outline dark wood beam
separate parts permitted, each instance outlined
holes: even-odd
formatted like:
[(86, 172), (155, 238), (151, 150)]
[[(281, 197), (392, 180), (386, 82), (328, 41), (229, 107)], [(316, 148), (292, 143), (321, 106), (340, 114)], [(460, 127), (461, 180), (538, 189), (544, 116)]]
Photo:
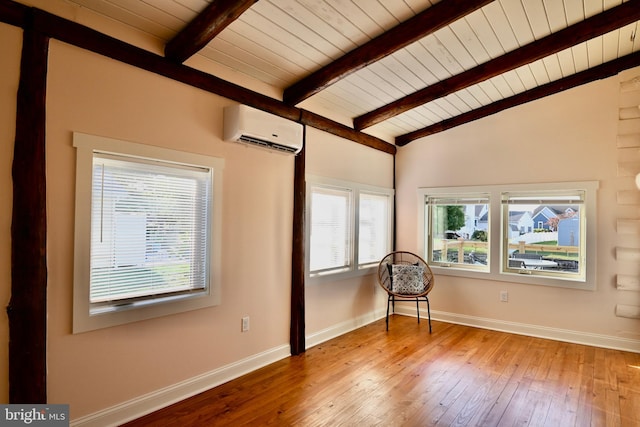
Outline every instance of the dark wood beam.
[(214, 37), (235, 20), (258, 0), (213, 0), (203, 11), (170, 41), (165, 45), (165, 56), (175, 62), (181, 63), (205, 47)]
[(305, 126), (303, 150), (295, 157), (294, 170), (294, 195), (293, 218), (292, 261), (291, 294), (290, 343), (291, 355), (297, 355), (306, 351), (305, 323), (305, 222), (306, 190), (305, 172), (306, 168), (306, 128)]
[(0, 0), (0, 21), (11, 25), (20, 27), (24, 28), (26, 24), (26, 17), (28, 12), (30, 8), (24, 5), (8, 0)]
[[(163, 76), (267, 112), (295, 121), (301, 122), (302, 110), (285, 104), (278, 100), (242, 87), (201, 71), (181, 64), (177, 64), (164, 57), (129, 44), (79, 24), (38, 9), (34, 10), (37, 29), (50, 37), (122, 62)], [(324, 118), (324, 120), (312, 121), (306, 124), (315, 127), (313, 123), (318, 123), (318, 128), (352, 141), (386, 152), (395, 152), (396, 146), (383, 140), (347, 127), (337, 122)]]
[(301, 112), (300, 123), (313, 127), (317, 129), (324, 130), (335, 135), (363, 144), (387, 153), (395, 155), (396, 151), (396, 146), (388, 143), (370, 135), (357, 131), (347, 126), (335, 122), (329, 119), (312, 112), (303, 109)]
[(13, 189), (13, 204), (11, 234), (11, 296), (7, 311), (9, 322), (9, 403), (35, 404), (47, 402), (46, 370), (47, 290), (47, 267), (46, 244), (47, 229), (46, 210), (45, 125), (47, 67), (49, 38), (36, 31), (29, 21), (24, 31), (16, 113), (15, 141), (12, 167)]
[(459, 19), (494, 0), (443, 0), (429, 8), (364, 44), (358, 47), (296, 83), (285, 89), (283, 99), (286, 104), (295, 105), (315, 94), (348, 75), (371, 64)]
[(625, 3), (566, 28), (480, 65), (420, 90), (360, 116), (354, 119), (354, 129), (362, 130), (414, 108), (491, 78), (535, 61), (634, 22), (640, 19), (640, 0), (631, 0)]
[(545, 97), (578, 86), (613, 76), (624, 70), (635, 67), (640, 66), (640, 51), (631, 54), (547, 84), (538, 87), (465, 113), (424, 128), (396, 137), (396, 145), (403, 146), (417, 139), (438, 133), (519, 105)]

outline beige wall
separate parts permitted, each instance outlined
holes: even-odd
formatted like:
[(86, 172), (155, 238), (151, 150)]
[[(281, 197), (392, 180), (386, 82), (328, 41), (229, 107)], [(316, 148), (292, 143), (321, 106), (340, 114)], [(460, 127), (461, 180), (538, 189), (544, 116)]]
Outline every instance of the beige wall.
[[(332, 282), (313, 283), (307, 286), (305, 291), (306, 305), (306, 324), (307, 336), (344, 323), (356, 326), (386, 307), (383, 293), (379, 287), (375, 274)], [(346, 142), (336, 136), (324, 133), (316, 129), (308, 128), (307, 161), (306, 170), (307, 174), (344, 180), (387, 188), (393, 188), (393, 156), (358, 144)]]
[[(49, 297), (48, 390), (50, 402), (71, 403), (72, 417), (76, 418), (196, 376), (250, 356), (288, 343), (293, 175), (293, 158), (222, 141), (222, 108), (230, 101), (53, 40), (50, 47), (47, 105), (47, 158), (49, 249)], [(75, 152), (72, 146), (72, 130), (92, 134), (225, 158), (223, 201), (222, 302), (221, 306), (75, 335), (71, 334), (73, 259)], [(241, 334), (240, 321), (245, 314), (251, 317), (251, 331)]]
[(12, 185), (11, 170), (15, 130), (15, 121), (16, 97), (19, 75), (19, 67), (22, 33), (21, 29), (0, 24), (0, 77), (0, 131), (0, 307), (2, 311), (0, 315), (0, 403), (8, 402), (8, 320), (5, 309), (9, 302), (10, 294), (11, 274), (10, 270), (11, 260), (11, 244), (10, 240), (12, 207)]
[[(519, 183), (535, 183), (589, 180), (599, 181), (597, 221), (597, 290), (593, 292), (446, 276), (439, 276), (432, 297), (432, 308), (442, 313), (517, 323), (632, 340), (637, 349), (640, 339), (640, 321), (614, 316), (616, 304), (640, 305), (640, 295), (636, 292), (619, 291), (615, 287), (617, 264), (614, 257), (617, 239), (615, 226), (618, 216), (627, 214), (616, 203), (616, 190), (632, 188), (632, 179), (619, 179), (616, 174), (619, 90), (619, 81), (625, 77), (617, 76), (563, 92), (411, 143), (397, 152), (398, 239), (400, 247), (417, 251), (417, 188)], [(501, 289), (509, 290), (509, 303), (500, 303), (498, 296)]]

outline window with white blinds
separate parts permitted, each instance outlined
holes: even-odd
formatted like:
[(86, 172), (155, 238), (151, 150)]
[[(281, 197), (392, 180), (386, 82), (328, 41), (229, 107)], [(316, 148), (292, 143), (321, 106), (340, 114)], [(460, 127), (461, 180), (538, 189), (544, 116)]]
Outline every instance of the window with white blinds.
[(374, 193), (360, 192), (359, 205), (359, 214), (358, 265), (376, 264), (389, 252), (390, 230), (390, 196), (387, 194), (378, 194)]
[(128, 157), (96, 153), (93, 160), (90, 303), (98, 303), (207, 289), (208, 274), (210, 214), (211, 172), (210, 168), (198, 168), (150, 162)]
[(307, 260), (310, 278), (317, 278), (330, 275), (334, 278), (338, 275), (346, 276), (369, 273), (392, 248), (392, 224), (393, 190), (375, 187), (339, 180), (310, 176), (307, 180), (308, 208), (308, 223)]
[(312, 187), (311, 198), (311, 230), (310, 237), (312, 251), (310, 261), (310, 271), (319, 272), (337, 270), (349, 268), (351, 259), (352, 223), (352, 198), (351, 191), (347, 189), (320, 187)]
[(73, 331), (81, 332), (220, 304), (221, 250), (221, 204), (223, 159), (77, 133), (73, 137), (77, 149), (76, 184), (74, 303)]

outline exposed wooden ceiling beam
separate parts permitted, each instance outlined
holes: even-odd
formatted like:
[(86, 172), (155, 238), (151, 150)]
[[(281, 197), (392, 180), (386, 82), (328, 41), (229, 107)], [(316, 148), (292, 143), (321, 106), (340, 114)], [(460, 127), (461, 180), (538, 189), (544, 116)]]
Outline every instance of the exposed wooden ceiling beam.
[(640, 19), (640, 0), (631, 0), (625, 3), (566, 28), (480, 65), (427, 87), (360, 116), (354, 119), (354, 129), (361, 130), (417, 107), (460, 90), (566, 49), (636, 21)]
[(374, 138), (367, 134), (361, 132), (353, 133), (356, 132), (352, 128), (333, 121), (327, 118), (312, 112), (302, 109), (301, 112), (300, 123), (318, 129), (326, 131), (333, 134), (376, 149), (391, 154), (395, 154), (397, 150), (395, 146), (384, 141)]
[(624, 70), (635, 67), (640, 66), (640, 51), (617, 59), (535, 88), (473, 110), (421, 129), (396, 137), (396, 145), (403, 146), (414, 140), (447, 130), (481, 118), (489, 116), (509, 108), (542, 98), (568, 89), (612, 76)]
[(358, 47), (294, 84), (284, 90), (283, 101), (289, 105), (295, 105), (315, 94), (348, 75), (369, 65), (461, 18), (494, 0), (443, 0), (429, 8), (364, 44)]
[(24, 28), (26, 24), (27, 15), (30, 7), (11, 1), (7, 0), (0, 0), (0, 16), (2, 17), (2, 21), (8, 24)]
[[(38, 9), (34, 9), (35, 27), (43, 34), (72, 45), (166, 77), (212, 93), (291, 120), (301, 122), (303, 113), (301, 109), (287, 105), (281, 101), (253, 91), (193, 68), (173, 62), (164, 57), (127, 43), (77, 23)], [(305, 123), (341, 137), (395, 155), (396, 146), (376, 137), (360, 132), (326, 118), (322, 122), (311, 120)], [(0, 22), (5, 22), (5, 17), (0, 14)]]
[(178, 63), (181, 63), (205, 47), (214, 37), (235, 20), (258, 0), (213, 0), (203, 11), (171, 40), (165, 45), (165, 56), (170, 59)]

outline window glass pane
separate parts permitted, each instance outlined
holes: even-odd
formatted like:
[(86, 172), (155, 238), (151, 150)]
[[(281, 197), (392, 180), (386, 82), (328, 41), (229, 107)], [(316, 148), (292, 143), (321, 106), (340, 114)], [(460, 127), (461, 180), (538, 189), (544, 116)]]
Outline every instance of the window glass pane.
[(489, 253), (489, 205), (487, 197), (456, 198), (438, 197), (429, 197), (427, 201), (429, 216), (429, 239), (427, 239), (429, 259), (430, 262), (461, 266), (467, 268), (488, 269)]
[(310, 256), (310, 271), (315, 272), (343, 268), (350, 266), (350, 259), (351, 247), (350, 242), (351, 234), (351, 192), (347, 190), (319, 187), (313, 187), (311, 193)]
[(584, 249), (583, 219), (585, 214), (582, 193), (576, 193), (545, 196), (537, 195), (533, 196), (513, 195), (503, 193), (504, 218), (508, 218), (508, 223), (504, 224), (507, 243), (507, 269), (526, 270), (533, 274), (566, 275), (582, 275), (583, 264), (581, 261)]
[(386, 195), (369, 194), (361, 192), (359, 202), (359, 230), (358, 263), (359, 265), (379, 262), (387, 253), (389, 248), (389, 209), (390, 197)]
[(91, 240), (90, 303), (97, 303), (179, 292), (205, 289), (208, 285), (209, 234), (210, 226), (209, 213), (211, 185), (211, 170), (205, 169), (187, 168), (117, 156), (95, 155), (93, 168)]

